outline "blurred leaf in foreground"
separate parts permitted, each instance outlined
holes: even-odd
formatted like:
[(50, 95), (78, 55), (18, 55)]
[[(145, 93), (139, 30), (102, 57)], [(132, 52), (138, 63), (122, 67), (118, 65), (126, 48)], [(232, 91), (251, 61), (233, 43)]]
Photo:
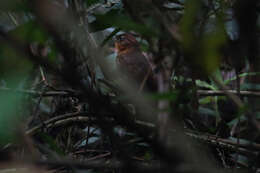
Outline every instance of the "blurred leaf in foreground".
[(101, 2), (100, 0), (85, 0), (85, 2), (88, 8), (89, 7), (93, 5), (97, 4)]
[[(186, 58), (195, 69), (196, 70), (208, 75), (211, 74), (217, 70), (219, 66), (221, 58), (220, 49), (226, 41), (225, 32), (224, 22), (222, 18), (223, 14), (220, 13), (213, 18), (204, 19), (205, 21), (201, 18), (203, 15), (203, 2), (199, 0), (189, 1), (185, 2), (185, 13), (182, 19), (181, 24), (181, 31), (183, 40), (182, 45), (184, 50), (186, 54)], [(204, 26), (199, 24), (204, 22), (206, 23), (213, 22), (215, 27), (214, 31), (206, 32)]]
[(0, 78), (5, 79), (8, 81), (12, 81), (12, 82), (14, 86), (19, 83), (19, 79), (23, 79), (30, 71), (32, 67), (32, 66), (31, 62), (27, 60), (28, 59), (22, 57), (13, 49), (6, 45), (1, 45), (0, 50)]
[[(23, 114), (23, 109), (21, 105), (23, 96), (20, 93), (13, 91), (0, 90), (0, 145), (5, 144), (11, 142), (15, 140), (15, 135), (17, 131), (18, 123), (20, 123), (22, 112)], [(20, 55), (13, 49), (7, 46), (2, 44), (0, 48), (0, 80), (4, 81), (9, 88), (19, 88), (23, 85), (28, 74), (32, 68), (31, 62), (24, 58)], [(4, 85), (0, 87), (5, 87)]]
[(154, 100), (165, 100), (172, 101), (176, 101), (179, 95), (179, 92), (177, 91), (172, 92), (174, 91), (170, 92), (164, 93), (154, 93), (149, 96), (149, 98), (153, 99)]
[(27, 11), (30, 9), (27, 6), (27, 0), (1, 0), (0, 3), (0, 10), (5, 11)]
[(22, 42), (30, 43), (35, 42), (43, 43), (47, 41), (48, 37), (47, 33), (35, 22), (37, 21), (30, 21), (24, 24), (20, 25), (13, 30), (8, 33), (10, 34), (17, 39)]
[(0, 145), (2, 145), (10, 142), (14, 142), (15, 138), (19, 121), (20, 117), (21, 118), (18, 114), (20, 108), (19, 104), (20, 106), (22, 99), (22, 95), (14, 92), (12, 93), (1, 91), (0, 92)]
[(129, 17), (118, 10), (110, 10), (110, 11), (103, 15), (95, 15), (96, 19), (95, 21), (90, 24), (92, 31), (92, 32), (106, 29), (112, 27), (116, 27), (126, 31), (134, 31), (139, 33), (143, 35), (150, 36), (156, 35), (156, 32), (150, 28), (149, 28), (146, 26), (139, 24), (135, 22)]

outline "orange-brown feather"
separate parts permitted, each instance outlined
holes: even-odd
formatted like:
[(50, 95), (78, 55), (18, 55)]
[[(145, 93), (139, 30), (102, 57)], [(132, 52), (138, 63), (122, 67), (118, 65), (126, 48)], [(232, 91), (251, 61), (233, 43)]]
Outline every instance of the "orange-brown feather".
[[(131, 78), (136, 81), (138, 85), (142, 85), (141, 84), (146, 77), (148, 73), (152, 72), (151, 66), (139, 47), (139, 45), (135, 37), (130, 34), (123, 34), (118, 36), (117, 35), (117, 40), (115, 43), (115, 47), (117, 51), (117, 58), (116, 60), (118, 68), (127, 76)], [(148, 80), (151, 79), (151, 75), (149, 75)], [(147, 83), (148, 82), (149, 84), (149, 81), (145, 82)]]

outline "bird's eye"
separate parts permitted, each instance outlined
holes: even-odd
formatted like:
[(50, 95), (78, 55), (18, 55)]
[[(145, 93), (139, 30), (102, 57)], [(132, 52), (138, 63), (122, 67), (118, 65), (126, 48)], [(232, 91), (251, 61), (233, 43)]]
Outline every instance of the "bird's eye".
[(125, 40), (125, 36), (123, 35), (119, 35), (117, 38), (118, 41), (122, 41)]

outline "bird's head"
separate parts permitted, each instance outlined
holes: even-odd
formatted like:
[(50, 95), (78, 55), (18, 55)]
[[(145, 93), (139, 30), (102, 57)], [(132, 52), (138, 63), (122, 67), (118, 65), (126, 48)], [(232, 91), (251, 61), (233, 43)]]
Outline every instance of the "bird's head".
[(117, 36), (116, 35), (115, 42), (115, 46), (116, 50), (119, 54), (125, 52), (129, 51), (127, 50), (138, 49), (139, 47), (139, 46), (138, 42), (133, 35), (128, 33), (123, 33), (125, 34), (121, 34)]

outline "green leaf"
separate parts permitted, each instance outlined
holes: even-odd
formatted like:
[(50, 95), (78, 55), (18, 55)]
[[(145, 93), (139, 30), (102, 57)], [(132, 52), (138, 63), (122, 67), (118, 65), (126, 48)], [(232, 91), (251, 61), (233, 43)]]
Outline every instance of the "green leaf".
[(119, 28), (126, 31), (135, 31), (143, 35), (148, 36), (154, 36), (158, 34), (150, 28), (147, 27), (147, 26), (139, 24), (135, 22), (129, 17), (124, 14), (119, 10), (118, 9), (114, 9), (112, 10), (111, 10), (105, 14), (102, 15), (100, 14), (95, 15), (96, 19), (94, 22), (90, 23), (90, 27), (92, 32), (94, 32), (106, 29), (112, 27)]
[(208, 104), (214, 102), (214, 98), (212, 96), (209, 96), (199, 99), (199, 103), (203, 105), (206, 104)]
[(146, 161), (148, 161), (152, 160), (153, 157), (151, 153), (150, 152), (146, 152), (144, 156), (143, 156)]
[(255, 118), (259, 120), (260, 118), (260, 112), (256, 112), (255, 114)]
[(87, 6), (88, 7), (89, 7), (98, 3), (100, 3), (100, 0), (85, 0), (85, 2)]
[(242, 165), (247, 165), (248, 167), (249, 163), (248, 157), (245, 156), (240, 154), (236, 155), (238, 154), (232, 154), (230, 155), (232, 158), (232, 160), (236, 160), (236, 162), (240, 163)]
[(173, 92), (161, 93), (155, 93), (148, 96), (150, 98), (154, 100), (164, 100), (175, 101), (177, 98), (179, 94), (179, 92), (177, 91), (171, 91)]
[(197, 41), (195, 38), (194, 31), (192, 31), (194, 28), (194, 26), (196, 19), (197, 14), (200, 8), (200, 1), (198, 0), (193, 0), (189, 1), (185, 1), (185, 12), (183, 17), (181, 21), (181, 26), (180, 30), (182, 35), (183, 41), (183, 45), (185, 50), (192, 48), (195, 40)]
[(243, 116), (239, 116), (235, 118), (227, 124), (229, 125), (227, 126), (232, 127), (235, 123), (236, 125), (239, 121), (240, 118), (240, 122), (243, 121), (247, 120), (246, 119), (245, 115), (241, 115)]
[(56, 143), (56, 142), (49, 134), (45, 133), (41, 132), (43, 133), (38, 133), (38, 134), (45, 143), (49, 145), (48, 146), (51, 150), (56, 152), (57, 154), (61, 156), (65, 156), (65, 154), (61, 149)]
[[(6, 84), (10, 88), (17, 88), (19, 85), (20, 87), (27, 81), (25, 80), (29, 73), (32, 69), (32, 63), (25, 58), (21, 56), (18, 52), (10, 47), (4, 43), (2, 43), (0, 49), (0, 80), (4, 80)], [(0, 143), (3, 144), (9, 142), (14, 142), (16, 139), (16, 135), (18, 124), (21, 119), (20, 115), (22, 114), (23, 110), (20, 104), (22, 103), (22, 95), (14, 91), (12, 92), (0, 91)]]
[(16, 92), (11, 93), (4, 91), (0, 91), (0, 145), (3, 145), (10, 142), (15, 142), (16, 138), (17, 129), (18, 125), (17, 124), (21, 121), (19, 121), (21, 118), (18, 113), (19, 112), (18, 107), (22, 100), (22, 95), (20, 94), (14, 93)]
[(219, 50), (220, 46), (224, 44), (225, 38), (225, 34), (220, 31), (218, 32), (207, 35), (204, 36), (203, 43), (203, 51), (202, 66), (207, 73), (207, 74), (211, 74), (213, 72), (218, 69), (220, 63), (221, 57)]
[(6, 45), (2, 45), (0, 48), (0, 77), (3, 79), (11, 80), (12, 82), (16, 81), (17, 82), (27, 76), (30, 71), (32, 68), (32, 63), (28, 60), (17, 53), (17, 51), (11, 48)]
[(113, 38), (113, 36), (117, 34), (120, 30), (119, 28), (116, 28), (113, 32), (108, 35), (101, 44), (101, 47), (103, 47), (107, 42)]
[(217, 113), (213, 110), (205, 107), (201, 107), (200, 105), (199, 109), (199, 113), (201, 114), (208, 115), (216, 117), (217, 115)]
[(241, 85), (241, 89), (246, 90), (260, 90), (260, 84), (254, 83), (246, 83)]
[(49, 38), (47, 32), (39, 26), (36, 22), (37, 21), (30, 21), (24, 24), (20, 25), (13, 30), (8, 33), (13, 36), (15, 38), (22, 42), (28, 43), (28, 42), (32, 43), (33, 42), (44, 43)]
[(223, 22), (221, 15), (216, 16), (217, 23), (215, 28), (216, 28), (214, 32), (206, 33), (203, 28), (203, 25), (200, 29), (198, 21), (201, 20), (202, 15), (203, 7), (202, 1), (198, 0), (194, 0), (192, 1), (185, 1), (185, 12), (181, 22), (180, 30), (182, 35), (182, 44), (184, 51), (186, 55), (185, 57), (190, 61), (191, 65), (200, 70), (202, 74), (204, 73), (208, 75), (214, 72), (218, 68), (220, 63), (221, 57), (219, 50), (224, 43), (226, 38), (225, 33)]
[[(247, 145), (252, 144), (252, 141), (247, 140), (245, 139), (241, 139), (240, 137), (239, 142), (241, 144), (245, 145), (249, 144)], [(234, 142), (237, 142), (238, 138), (234, 137), (229, 137), (229, 141), (230, 140)], [(254, 144), (256, 144), (255, 142)]]
[(222, 76), (221, 71), (218, 67), (215, 72), (213, 74), (219, 81), (223, 83), (224, 82), (222, 78)]
[(3, 11), (27, 11), (29, 10), (28, 5), (28, 1), (26, 0), (1, 0), (0, 3), (0, 10)]
[(205, 88), (208, 88), (212, 90), (216, 90), (215, 86), (208, 83), (204, 81), (198, 80), (195, 81), (197, 86)]

